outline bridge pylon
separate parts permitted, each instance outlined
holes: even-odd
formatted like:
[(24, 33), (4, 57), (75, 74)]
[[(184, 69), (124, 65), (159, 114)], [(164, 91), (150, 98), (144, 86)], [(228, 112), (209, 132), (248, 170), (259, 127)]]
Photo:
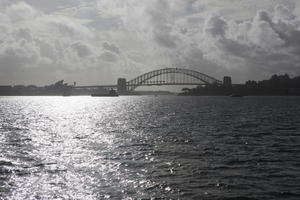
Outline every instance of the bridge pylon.
[(120, 94), (126, 94), (127, 92), (127, 82), (125, 78), (119, 78), (117, 82), (117, 92)]

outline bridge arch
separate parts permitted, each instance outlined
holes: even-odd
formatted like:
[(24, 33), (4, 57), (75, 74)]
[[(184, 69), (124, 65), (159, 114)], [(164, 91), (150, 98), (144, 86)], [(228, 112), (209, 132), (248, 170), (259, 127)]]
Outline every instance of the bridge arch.
[[(165, 68), (163, 69), (155, 70), (141, 75), (131, 80), (126, 83), (127, 91), (132, 91), (138, 87), (140, 86), (161, 85), (201, 85), (218, 84), (222, 84), (222, 81), (219, 80), (215, 78), (200, 72), (194, 70), (179, 68)], [(192, 83), (191, 81), (179, 81), (175, 80), (171, 81), (163, 75), (167, 75), (168, 74), (174, 75), (178, 74), (182, 74), (198, 81)], [(156, 76), (156, 81), (149, 81), (154, 78), (155, 78)]]

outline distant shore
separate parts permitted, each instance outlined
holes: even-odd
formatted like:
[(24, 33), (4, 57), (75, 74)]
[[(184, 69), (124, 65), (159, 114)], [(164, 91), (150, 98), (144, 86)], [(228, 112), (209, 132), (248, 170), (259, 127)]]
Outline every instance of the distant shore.
[(286, 74), (284, 75), (273, 75), (269, 80), (255, 81), (248, 81), (244, 84), (237, 84), (219, 85), (215, 84), (203, 86), (199, 86), (191, 89), (187, 88), (183, 88), (181, 93), (178, 95), (185, 96), (227, 96), (231, 95), (236, 94), (244, 96), (300, 96), (300, 77), (291, 78)]

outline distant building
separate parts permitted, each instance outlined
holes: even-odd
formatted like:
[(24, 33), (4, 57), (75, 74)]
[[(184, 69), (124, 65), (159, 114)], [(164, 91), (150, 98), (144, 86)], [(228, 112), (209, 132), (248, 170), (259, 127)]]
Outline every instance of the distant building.
[(127, 82), (125, 78), (119, 78), (118, 81), (117, 85), (117, 89), (119, 94), (123, 94), (127, 92)]
[(225, 76), (223, 79), (223, 85), (226, 86), (231, 86), (232, 85), (232, 81), (230, 76)]
[(3, 85), (1, 86), (0, 87), (0, 95), (3, 95), (1, 96), (6, 95), (12, 95), (13, 94), (13, 90), (12, 86), (8, 85)]

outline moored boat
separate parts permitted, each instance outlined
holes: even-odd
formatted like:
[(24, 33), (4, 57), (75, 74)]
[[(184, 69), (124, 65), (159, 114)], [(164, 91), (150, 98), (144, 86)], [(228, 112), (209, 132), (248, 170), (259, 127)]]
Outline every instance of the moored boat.
[(239, 94), (234, 94), (230, 95), (230, 97), (243, 97), (243, 95)]
[(113, 94), (91, 94), (92, 97), (117, 97), (120, 95), (116, 94), (112, 95)]
[(117, 92), (114, 90), (110, 90), (109, 93), (99, 93), (91, 94), (92, 97), (118, 97), (119, 96)]

